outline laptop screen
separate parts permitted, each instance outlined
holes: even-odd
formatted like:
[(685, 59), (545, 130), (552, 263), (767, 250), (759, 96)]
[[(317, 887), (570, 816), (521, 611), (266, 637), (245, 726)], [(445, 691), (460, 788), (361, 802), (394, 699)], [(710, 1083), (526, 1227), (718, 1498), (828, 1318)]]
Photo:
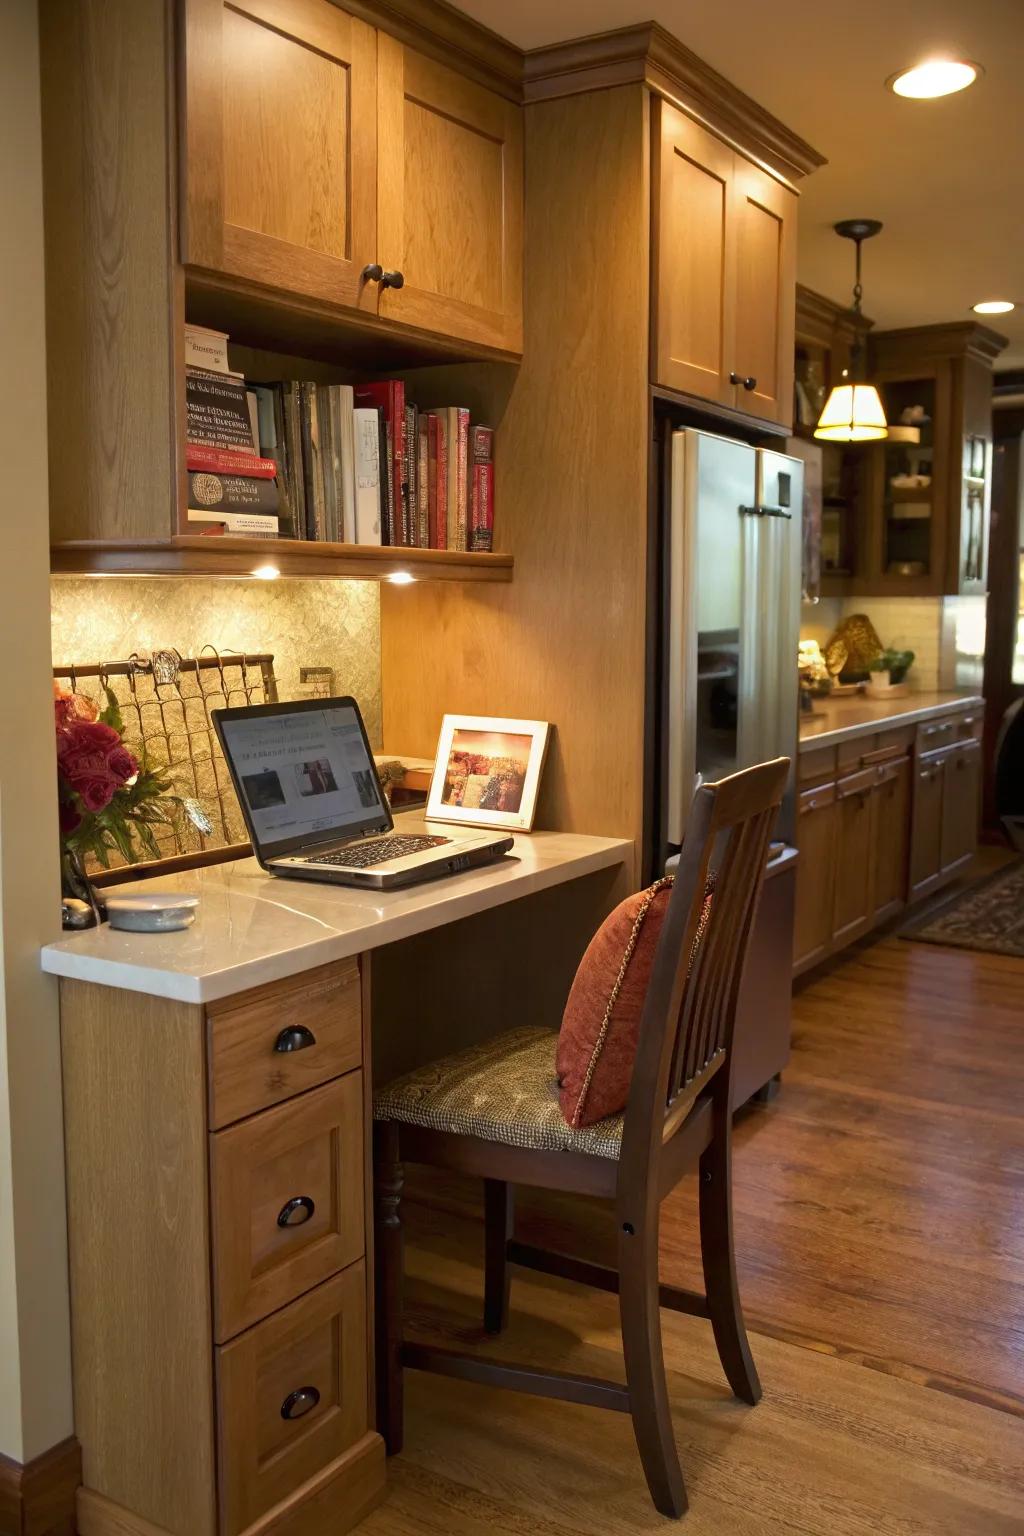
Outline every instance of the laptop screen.
[(380, 785), (355, 701), (331, 699), (311, 705), (255, 707), (215, 712), (217, 727), (254, 841), (263, 855), (292, 851), (302, 843), (354, 837), (365, 831), (387, 830), (393, 822), (382, 800)]

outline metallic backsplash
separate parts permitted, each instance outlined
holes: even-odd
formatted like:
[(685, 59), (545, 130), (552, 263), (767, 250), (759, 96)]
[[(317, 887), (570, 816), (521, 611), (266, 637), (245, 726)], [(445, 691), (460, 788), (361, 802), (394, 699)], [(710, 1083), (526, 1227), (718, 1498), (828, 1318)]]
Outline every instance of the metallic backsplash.
[(379, 590), (375, 582), (281, 580), (274, 582), (190, 577), (179, 581), (129, 578), (56, 578), (51, 581), (52, 652), (54, 664), (106, 662), (159, 648), (176, 648), (183, 656), (195, 655), (203, 644), (251, 652), (272, 651), (280, 699), (298, 698), (306, 694), (299, 681), (299, 666), (331, 667), (335, 693), (354, 695), (361, 706), (371, 743), (378, 749), (382, 741), (381, 708)]

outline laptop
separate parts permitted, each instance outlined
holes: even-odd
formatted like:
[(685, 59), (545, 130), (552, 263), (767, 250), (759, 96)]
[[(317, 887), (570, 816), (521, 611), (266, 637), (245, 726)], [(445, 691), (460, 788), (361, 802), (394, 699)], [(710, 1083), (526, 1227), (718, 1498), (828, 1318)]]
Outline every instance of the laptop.
[(419, 883), (497, 861), (513, 848), (513, 837), (488, 831), (437, 830), (436, 824), (421, 823), (416, 831), (397, 832), (389, 805), (381, 788), (361, 715), (354, 697), (342, 697), (212, 710), (213, 721), (235, 788), (257, 860), (269, 874), (384, 890)]

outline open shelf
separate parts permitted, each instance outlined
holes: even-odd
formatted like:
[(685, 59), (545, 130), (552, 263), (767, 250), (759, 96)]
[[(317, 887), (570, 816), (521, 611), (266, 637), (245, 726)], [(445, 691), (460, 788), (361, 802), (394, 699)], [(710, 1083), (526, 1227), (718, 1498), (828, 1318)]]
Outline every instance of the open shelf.
[(259, 566), (274, 566), (282, 577), (369, 579), (381, 580), (403, 571), (418, 580), (510, 582), (513, 575), (513, 557), (507, 554), (447, 551), (389, 546), (351, 545), (287, 539), (252, 539), (223, 536), (183, 535), (167, 540), (64, 541), (51, 547), (51, 569), (54, 574), (177, 576), (188, 574), (231, 577), (252, 576)]

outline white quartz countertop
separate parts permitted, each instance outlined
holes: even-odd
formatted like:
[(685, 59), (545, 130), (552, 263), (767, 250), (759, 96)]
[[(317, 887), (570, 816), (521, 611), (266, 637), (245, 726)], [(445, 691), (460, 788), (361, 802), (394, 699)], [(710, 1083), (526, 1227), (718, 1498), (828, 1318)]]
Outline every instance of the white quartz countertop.
[(940, 715), (955, 707), (984, 707), (983, 697), (969, 692), (909, 692), (902, 699), (888, 700), (862, 694), (831, 699), (815, 699), (812, 715), (800, 714), (799, 743), (801, 749), (833, 745), (885, 728), (915, 723)]
[[(141, 934), (112, 930), (109, 925), (68, 936), (42, 949), (42, 968), (49, 973), (192, 1003), (205, 1003), (412, 936), (588, 874), (621, 864), (632, 854), (632, 844), (626, 840), (547, 832), (516, 836), (513, 854), (492, 866), (390, 892), (367, 891), (346, 886), (268, 876), (252, 857), (116, 887), (119, 895), (140, 889), (195, 893), (201, 897), (195, 925), (177, 933)], [(402, 830), (418, 830), (403, 819)]]

